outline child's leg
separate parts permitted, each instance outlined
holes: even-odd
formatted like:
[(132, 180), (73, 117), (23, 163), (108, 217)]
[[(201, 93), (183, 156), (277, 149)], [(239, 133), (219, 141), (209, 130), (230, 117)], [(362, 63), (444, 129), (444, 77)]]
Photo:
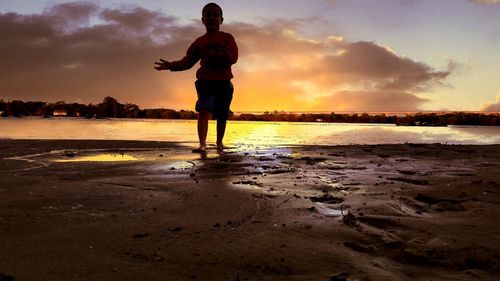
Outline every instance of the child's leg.
[(195, 110), (199, 113), (198, 118), (197, 128), (199, 140), (199, 147), (193, 150), (193, 152), (204, 152), (206, 147), (206, 141), (208, 129), (208, 123), (211, 118), (211, 113), (213, 110), (214, 97), (213, 96), (213, 90), (211, 90), (211, 84), (204, 80), (196, 80), (195, 85), (197, 91), (198, 99), (196, 103)]
[(215, 96), (214, 111), (214, 115), (217, 119), (217, 148), (220, 150), (224, 149), (225, 147), (223, 143), (223, 139), (225, 134), (227, 119), (229, 115), (229, 110), (233, 95), (234, 89), (233, 84), (229, 81), (222, 81), (220, 85), (221, 87), (218, 92), (219, 93)]
[(218, 119), (217, 122), (217, 142), (216, 142), (218, 150), (219, 149), (224, 149), (223, 140), (225, 132), (226, 126), (226, 119)]
[(199, 144), (199, 148), (201, 149), (205, 149), (206, 145), (206, 140), (208, 129), (208, 123), (211, 117), (211, 113), (207, 110), (203, 110), (199, 112), (197, 128), (198, 130)]

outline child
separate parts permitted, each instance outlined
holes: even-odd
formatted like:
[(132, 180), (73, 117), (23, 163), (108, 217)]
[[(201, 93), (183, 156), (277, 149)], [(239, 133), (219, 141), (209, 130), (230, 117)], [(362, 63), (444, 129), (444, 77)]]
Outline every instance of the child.
[(208, 128), (208, 122), (211, 118), (212, 114), (217, 120), (217, 149), (222, 151), (225, 147), (223, 141), (229, 109), (233, 94), (234, 89), (231, 81), (233, 77), (231, 69), (231, 65), (236, 64), (238, 57), (238, 49), (234, 39), (231, 34), (220, 31), (220, 26), (223, 21), (223, 13), (221, 7), (214, 3), (210, 3), (204, 6), (201, 19), (206, 28), (206, 33), (194, 41), (188, 49), (185, 57), (178, 61), (171, 62), (160, 59), (160, 62), (154, 62), (158, 66), (153, 67), (157, 70), (183, 71), (191, 68), (201, 59), (200, 66), (196, 73), (197, 82), (195, 82), (198, 98), (195, 109), (199, 112), (198, 123), (199, 148), (193, 149), (193, 152), (205, 153), (206, 145), (206, 139)]

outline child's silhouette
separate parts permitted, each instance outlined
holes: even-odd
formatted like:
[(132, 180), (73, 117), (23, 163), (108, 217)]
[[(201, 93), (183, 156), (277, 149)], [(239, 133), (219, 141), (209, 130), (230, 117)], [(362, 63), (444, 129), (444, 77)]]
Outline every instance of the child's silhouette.
[(205, 5), (202, 11), (202, 21), (206, 28), (206, 33), (194, 41), (188, 49), (185, 57), (180, 60), (171, 62), (160, 59), (154, 68), (158, 70), (183, 71), (191, 68), (201, 59), (200, 66), (196, 73), (197, 82), (195, 82), (198, 98), (195, 109), (199, 112), (198, 125), (199, 147), (193, 150), (193, 152), (204, 152), (206, 148), (206, 139), (208, 128), (208, 122), (212, 115), (217, 119), (217, 148), (220, 150), (224, 149), (223, 140), (229, 111), (229, 107), (232, 99), (234, 89), (231, 80), (233, 77), (231, 69), (231, 65), (236, 64), (238, 57), (238, 48), (232, 35), (228, 33), (220, 31), (220, 26), (223, 21), (223, 13), (221, 7), (213, 2)]

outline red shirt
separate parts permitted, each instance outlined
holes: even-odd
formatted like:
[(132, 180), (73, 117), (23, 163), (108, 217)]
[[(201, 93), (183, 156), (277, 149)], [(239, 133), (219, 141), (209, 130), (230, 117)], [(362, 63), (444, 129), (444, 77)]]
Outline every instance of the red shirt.
[(231, 66), (237, 62), (238, 56), (238, 48), (234, 39), (231, 34), (220, 31), (216, 33), (207, 33), (195, 40), (188, 49), (185, 57), (178, 61), (171, 62), (170, 71), (181, 71), (189, 69), (192, 67), (201, 59), (200, 66), (196, 73), (197, 79), (212, 80), (229, 80), (233, 78)]

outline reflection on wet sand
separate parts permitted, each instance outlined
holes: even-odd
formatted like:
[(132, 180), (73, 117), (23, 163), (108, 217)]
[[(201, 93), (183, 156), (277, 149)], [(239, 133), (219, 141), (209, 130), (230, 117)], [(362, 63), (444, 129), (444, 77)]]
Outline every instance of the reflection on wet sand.
[(124, 154), (97, 154), (99, 155), (77, 156), (73, 156), (68, 159), (56, 159), (55, 162), (109, 162), (132, 161), (136, 161), (140, 159), (133, 156)]

